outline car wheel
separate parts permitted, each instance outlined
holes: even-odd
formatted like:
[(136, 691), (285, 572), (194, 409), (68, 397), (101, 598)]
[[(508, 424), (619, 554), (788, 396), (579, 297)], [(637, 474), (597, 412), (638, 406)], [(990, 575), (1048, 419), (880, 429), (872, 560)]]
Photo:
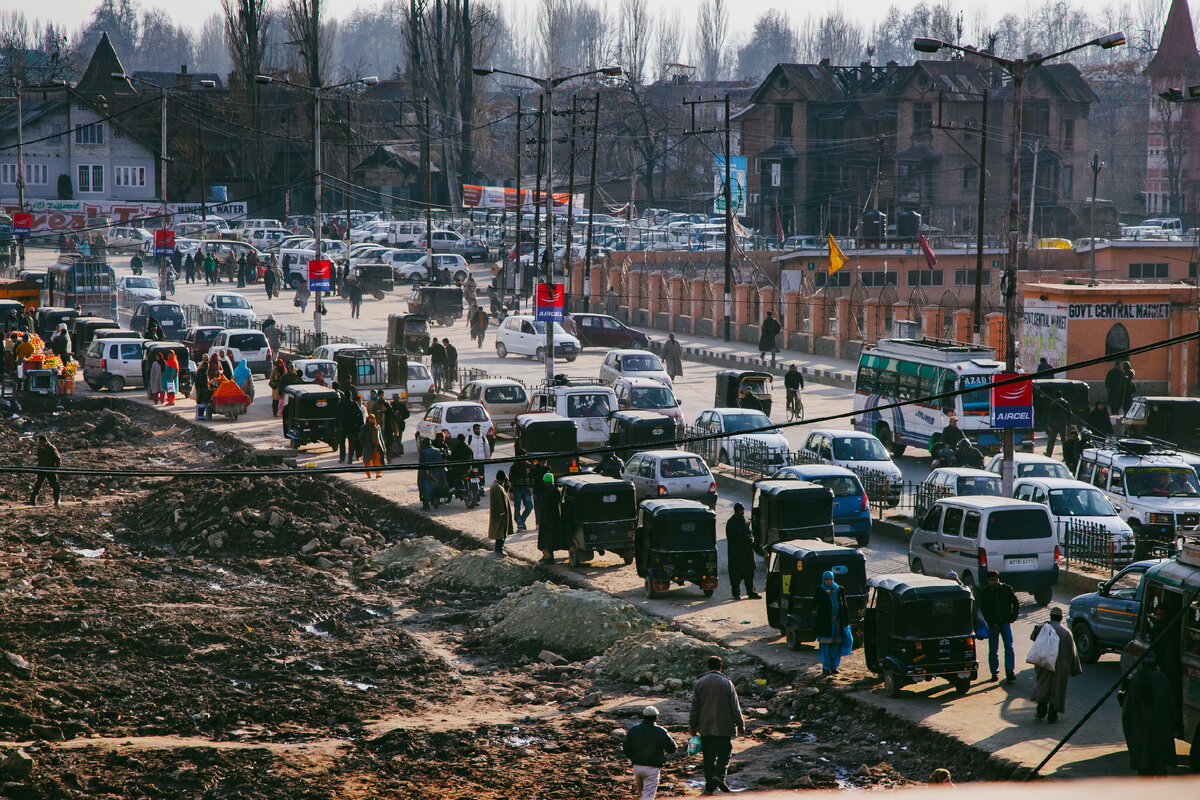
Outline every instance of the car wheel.
[(1036, 587), (1032, 593), (1036, 604), (1040, 607), (1048, 606), (1052, 599), (1052, 588), (1048, 586)]
[(295, 276), (289, 275), (285, 282), (286, 288), (293, 291), (298, 287), (298, 282)]
[(1092, 664), (1098, 661), (1102, 653), (1094, 633), (1088, 624), (1082, 621), (1075, 624), (1072, 628), (1072, 633), (1080, 660), (1084, 663)]
[(508, 354), (506, 346), (501, 342), (496, 342), (496, 351), (499, 358), (505, 358)]
[(464, 282), (468, 279), (468, 272), (464, 271), (459, 271), (454, 274), (454, 281)]
[(856, 538), (856, 544), (860, 547), (865, 547), (869, 545), (871, 536), (870, 535), (870, 531), (865, 532), (867, 533), (859, 534)]
[(125, 387), (125, 381), (123, 377), (119, 376), (110, 376), (106, 382), (106, 386), (110, 392), (121, 392)]
[(382, 291), (372, 291), (372, 297), (377, 301), (382, 301), (385, 297), (385, 293)]
[(534, 357), (535, 361), (541, 362), (544, 361), (545, 355), (545, 347), (538, 347), (535, 352)]
[(785, 638), (788, 649), (792, 651), (797, 651), (801, 650), (801, 641), (797, 630), (792, 626), (788, 626), (785, 633)]
[(910, 571), (919, 575), (925, 575), (925, 570), (922, 561), (919, 559), (912, 559), (910, 562)]

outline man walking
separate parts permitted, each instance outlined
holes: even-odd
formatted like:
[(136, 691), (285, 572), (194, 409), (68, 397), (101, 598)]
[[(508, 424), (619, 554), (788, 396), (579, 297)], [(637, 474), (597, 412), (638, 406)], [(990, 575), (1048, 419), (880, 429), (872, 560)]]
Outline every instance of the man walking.
[(531, 485), (531, 474), (530, 463), (524, 456), (523, 451), (518, 450), (509, 477), (512, 490), (516, 528), (517, 532), (527, 531), (526, 521), (534, 507)]
[(996, 570), (989, 570), (986, 574), (986, 585), (980, 589), (978, 596), (978, 607), (988, 627), (989, 646), (988, 659), (990, 671), (990, 681), (998, 681), (998, 640), (1003, 639), (1006, 679), (1009, 684), (1015, 682), (1015, 658), (1011, 624), (1019, 617), (1020, 606), (1012, 587), (1001, 582), (999, 574)]
[(435, 336), (432, 340), (428, 350), (430, 367), (433, 378), (434, 390), (440, 392), (443, 388), (443, 376), (446, 360), (446, 349)]
[(1066, 429), (1070, 421), (1072, 410), (1070, 404), (1063, 396), (1062, 391), (1057, 391), (1047, 410), (1047, 447), (1045, 454), (1049, 457), (1053, 457), (1056, 440), (1059, 436), (1063, 437), (1065, 442)]
[(670, 378), (674, 380), (683, 374), (682, 369), (682, 351), (681, 346), (675, 338), (673, 333), (670, 333), (668, 340), (663, 347), (663, 363)]
[(610, 286), (606, 294), (605, 301), (605, 311), (608, 316), (615, 317), (617, 313), (619, 304), (619, 298), (614, 288)]
[(448, 391), (452, 389), (457, 376), (458, 362), (458, 354), (457, 350), (447, 337), (442, 340), (445, 353), (445, 361), (442, 381), (443, 389)]
[(777, 342), (777, 336), (781, 329), (779, 322), (774, 318), (772, 312), (768, 311), (761, 327), (759, 343), (760, 355), (760, 359), (765, 358), (766, 353), (770, 351), (772, 366), (776, 361), (776, 355), (778, 351)]
[(623, 745), (623, 751), (632, 763), (637, 795), (642, 800), (654, 800), (659, 783), (660, 770), (665, 762), (666, 755), (675, 753), (677, 748), (676, 744), (666, 729), (657, 724), (658, 710), (655, 706), (648, 706), (643, 709), (643, 720), (627, 732)]
[(276, 275), (272, 267), (269, 264), (263, 276), (263, 284), (268, 300), (273, 298), (276, 294)]
[(727, 544), (728, 576), (731, 586), (732, 598), (736, 600), (741, 598), (740, 589), (743, 582), (749, 599), (760, 599), (761, 595), (754, 591), (753, 581), (755, 566), (753, 536), (745, 516), (745, 506), (739, 502), (733, 506), (733, 515), (727, 520), (725, 532)]
[(514, 533), (514, 516), (512, 506), (507, 489), (508, 480), (503, 470), (498, 470), (494, 482), (489, 491), (489, 538), (494, 541), (494, 551), (496, 555), (505, 555), (505, 540)]
[(735, 733), (745, 734), (745, 724), (734, 684), (722, 672), (722, 659), (714, 655), (708, 659), (708, 670), (694, 684), (689, 721), (690, 733), (701, 737), (705, 783), (704, 794), (712, 794), (718, 789), (725, 792), (730, 792), (725, 776), (732, 749), (732, 739)]
[(1057, 637), (1058, 650), (1053, 670), (1048, 669), (1035, 665), (1036, 683), (1032, 699), (1037, 704), (1036, 715), (1038, 719), (1046, 718), (1048, 722), (1055, 723), (1059, 715), (1065, 712), (1065, 700), (1069, 678), (1082, 673), (1082, 669), (1071, 632), (1062, 624), (1063, 614), (1061, 607), (1050, 608), (1049, 622), (1037, 626), (1031, 634), (1031, 640), (1036, 640), (1044, 625), (1050, 625)]
[[(61, 455), (55, 446), (51, 444), (45, 435), (38, 435), (37, 466), (43, 468), (58, 468), (62, 465)], [(29, 506), (37, 505), (38, 496), (43, 485), (48, 482), (52, 490), (54, 506), (60, 506), (60, 487), (59, 478), (56, 472), (43, 472), (38, 474), (30, 495)]]
[(1123, 405), (1125, 393), (1125, 373), (1124, 368), (1129, 362), (1121, 362), (1115, 364), (1105, 375), (1105, 386), (1108, 397), (1108, 406), (1115, 414), (1120, 415), (1124, 409)]

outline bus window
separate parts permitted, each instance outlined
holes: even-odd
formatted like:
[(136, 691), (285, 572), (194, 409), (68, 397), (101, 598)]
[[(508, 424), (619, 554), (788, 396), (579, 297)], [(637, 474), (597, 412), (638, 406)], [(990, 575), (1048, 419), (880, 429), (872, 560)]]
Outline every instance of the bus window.
[(940, 370), (930, 365), (920, 365), (919, 370), (918, 396), (924, 398), (937, 393), (937, 378)]
[(875, 393), (876, 379), (877, 370), (864, 364), (860, 366), (856, 383), (856, 391), (867, 394), (871, 394)]
[(1200, 659), (1200, 599), (1196, 599), (1190, 606), (1185, 621), (1187, 628), (1184, 646), (1187, 654), (1193, 658)]
[(992, 375), (978, 375), (974, 376), (964, 376), (961, 381), (961, 388), (969, 391), (959, 397), (960, 405), (963, 414), (969, 416), (981, 416), (990, 414), (990, 384), (992, 379)]
[(899, 362), (899, 369), (898, 388), (899, 390), (898, 397), (903, 400), (912, 400), (919, 397), (919, 380), (918, 373), (919, 367), (917, 364), (909, 362)]

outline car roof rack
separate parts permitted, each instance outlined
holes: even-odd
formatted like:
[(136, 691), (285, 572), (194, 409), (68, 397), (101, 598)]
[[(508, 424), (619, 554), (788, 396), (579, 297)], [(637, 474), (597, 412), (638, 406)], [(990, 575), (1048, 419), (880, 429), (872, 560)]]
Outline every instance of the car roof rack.
[(1100, 443), (1093, 445), (1100, 449), (1110, 449), (1121, 453), (1138, 456), (1167, 455), (1178, 455), (1178, 448), (1172, 443), (1151, 437), (1123, 437), (1111, 435), (1103, 438)]
[(608, 380), (601, 378), (585, 378), (573, 377), (563, 374), (557, 374), (552, 377), (543, 379), (538, 386), (545, 388), (599, 386), (607, 387), (611, 385)]

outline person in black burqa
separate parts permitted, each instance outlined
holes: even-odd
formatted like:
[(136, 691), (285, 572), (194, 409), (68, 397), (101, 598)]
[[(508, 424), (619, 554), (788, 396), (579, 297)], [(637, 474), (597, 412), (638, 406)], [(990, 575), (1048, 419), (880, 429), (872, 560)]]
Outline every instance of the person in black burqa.
[(1047, 438), (1047, 447), (1044, 455), (1053, 457), (1056, 440), (1059, 436), (1065, 437), (1066, 429), (1072, 416), (1073, 412), (1069, 403), (1064, 397), (1061, 391), (1056, 391), (1047, 411), (1047, 422), (1046, 426)]
[(767, 352), (771, 352), (771, 363), (775, 363), (778, 350), (777, 337), (781, 329), (779, 322), (773, 317), (773, 313), (768, 311), (762, 323), (759, 343), (760, 359), (764, 359)]
[(355, 399), (352, 385), (348, 385), (342, 388), (343, 393), (338, 405), (337, 416), (340, 427), (341, 436), (339, 444), (339, 463), (345, 463), (350, 464), (354, 462), (360, 449), (359, 438), (359, 431), (364, 422), (362, 412)]
[[(41, 468), (56, 468), (61, 467), (62, 461), (60, 453), (45, 435), (38, 435), (37, 466)], [(48, 482), (52, 490), (54, 506), (60, 506), (60, 486), (58, 474), (54, 472), (40, 472), (37, 476), (30, 495), (29, 505), (37, 505), (38, 496), (43, 485)]]
[(733, 513), (727, 521), (725, 531), (729, 580), (731, 585), (732, 598), (736, 600), (741, 598), (740, 588), (744, 583), (747, 593), (747, 598), (760, 600), (761, 596), (754, 589), (753, 581), (755, 572), (754, 543), (753, 535), (745, 515), (745, 506), (739, 502), (734, 504)]

